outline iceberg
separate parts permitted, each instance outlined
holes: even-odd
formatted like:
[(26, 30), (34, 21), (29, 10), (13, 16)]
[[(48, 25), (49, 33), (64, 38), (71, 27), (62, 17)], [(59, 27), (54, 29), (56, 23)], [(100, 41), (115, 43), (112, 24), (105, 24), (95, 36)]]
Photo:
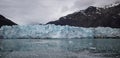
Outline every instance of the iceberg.
[(77, 27), (65, 25), (67, 26), (63, 26), (51, 24), (47, 24), (49, 25), (22, 25), (8, 26), (4, 26), (0, 28), (0, 37), (3, 37), (5, 39), (9, 38), (14, 39), (34, 38), (77, 38), (92, 37), (120, 37), (120, 29), (118, 28), (103, 27), (91, 28)]

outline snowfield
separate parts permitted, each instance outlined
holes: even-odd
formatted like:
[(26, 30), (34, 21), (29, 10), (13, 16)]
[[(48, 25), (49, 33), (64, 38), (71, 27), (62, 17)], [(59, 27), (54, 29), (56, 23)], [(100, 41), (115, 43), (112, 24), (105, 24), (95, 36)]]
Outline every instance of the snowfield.
[(0, 32), (0, 37), (7, 38), (13, 38), (11, 39), (17, 38), (15, 39), (22, 38), (76, 38), (91, 37), (120, 37), (120, 29), (118, 28), (119, 29), (115, 28), (105, 27), (89, 28), (77, 27), (71, 26), (69, 26), (65, 25), (67, 26), (52, 25), (20, 25), (22, 26), (17, 25), (15, 26), (5, 26), (1, 27)]

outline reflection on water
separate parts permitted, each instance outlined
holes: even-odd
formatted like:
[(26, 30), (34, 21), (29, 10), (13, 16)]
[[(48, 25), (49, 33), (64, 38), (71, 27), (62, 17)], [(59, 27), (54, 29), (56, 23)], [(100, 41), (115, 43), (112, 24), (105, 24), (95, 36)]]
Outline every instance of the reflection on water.
[(120, 58), (119, 53), (120, 55), (120, 40), (118, 39), (0, 39), (0, 58)]

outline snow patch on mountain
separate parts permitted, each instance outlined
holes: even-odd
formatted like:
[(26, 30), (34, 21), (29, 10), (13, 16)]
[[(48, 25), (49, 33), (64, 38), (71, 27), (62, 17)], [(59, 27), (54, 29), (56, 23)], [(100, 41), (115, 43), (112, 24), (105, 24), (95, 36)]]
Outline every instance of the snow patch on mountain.
[(103, 6), (93, 5), (91, 5), (99, 8), (104, 8), (104, 9), (117, 6), (120, 4), (120, 1), (116, 1), (116, 2), (109, 4)]

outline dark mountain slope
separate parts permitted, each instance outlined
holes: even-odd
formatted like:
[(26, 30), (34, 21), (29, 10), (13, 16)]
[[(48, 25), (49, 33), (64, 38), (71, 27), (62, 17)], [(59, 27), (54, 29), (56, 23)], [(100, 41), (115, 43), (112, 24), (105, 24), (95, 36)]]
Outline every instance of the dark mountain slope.
[(17, 24), (8, 19), (1, 15), (0, 16), (0, 27), (6, 25), (10, 26), (13, 25), (17, 25)]
[(66, 16), (60, 18), (59, 20), (46, 23), (48, 24), (63, 25), (67, 25), (81, 27), (100, 27), (98, 26), (105, 27), (120, 28), (120, 4), (118, 5), (113, 7), (107, 8), (99, 8), (91, 6), (86, 9), (87, 10), (82, 10), (78, 12), (76, 12), (72, 14), (70, 14)]

